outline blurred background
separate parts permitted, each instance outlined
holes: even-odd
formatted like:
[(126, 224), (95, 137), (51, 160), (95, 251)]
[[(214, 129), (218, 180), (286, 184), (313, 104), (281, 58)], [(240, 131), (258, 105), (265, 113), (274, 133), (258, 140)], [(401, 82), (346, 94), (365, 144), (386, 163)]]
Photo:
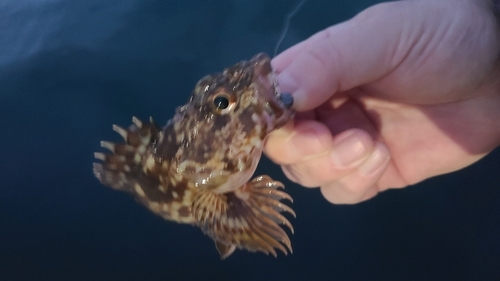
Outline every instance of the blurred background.
[[(194, 227), (167, 222), (149, 212), (127, 195), (100, 185), (92, 173), (93, 151), (100, 151), (99, 140), (120, 140), (111, 129), (112, 124), (128, 126), (133, 115), (143, 119), (153, 116), (162, 125), (172, 116), (176, 106), (184, 104), (199, 78), (263, 51), (272, 53), (281, 31), (284, 17), (298, 1), (232, 0), (207, 1), (135, 0), (0, 0), (0, 280), (361, 280), (500, 280), (500, 151), (495, 151), (477, 164), (455, 173), (431, 179), (406, 189), (386, 192), (367, 202), (351, 206), (330, 205), (316, 189), (305, 189), (286, 180), (279, 167), (266, 160), (260, 163), (258, 174), (264, 171), (287, 185), (287, 190), (295, 199), (293, 205), (298, 217), (292, 221), (297, 232), (292, 237), (294, 255), (273, 257), (238, 251), (225, 261), (221, 261), (211, 240)], [(309, 0), (293, 19), (281, 50), (305, 39), (323, 28), (345, 20), (379, 1), (367, 0)]]

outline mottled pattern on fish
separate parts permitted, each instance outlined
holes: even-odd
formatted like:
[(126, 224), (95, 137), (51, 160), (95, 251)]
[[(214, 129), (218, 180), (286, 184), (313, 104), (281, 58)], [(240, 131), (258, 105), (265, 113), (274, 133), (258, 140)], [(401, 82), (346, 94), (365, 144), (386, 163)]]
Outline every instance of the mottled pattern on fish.
[(267, 176), (259, 176), (251, 179), (261, 156), (265, 138), (272, 131), (282, 126), (292, 118), (290, 95), (279, 93), (269, 57), (265, 54), (258, 54), (249, 61), (243, 61), (219, 73), (206, 76), (198, 82), (187, 104), (178, 108), (173, 118), (161, 129), (151, 120), (145, 123), (134, 117), (132, 125), (126, 129), (114, 125), (113, 129), (125, 139), (125, 143), (101, 142), (101, 146), (111, 151), (111, 154), (96, 153), (95, 157), (102, 163), (94, 163), (94, 175), (105, 185), (131, 194), (153, 212), (168, 220), (195, 225), (215, 241), (216, 246), (222, 257), (226, 258), (237, 248), (262, 252), (276, 256), (276, 248), (286, 254), (292, 251), (290, 239), (281, 225), (286, 225), (293, 234), (292, 224), (279, 212), (287, 212), (295, 216), (294, 210), (279, 201), (283, 199), (292, 200), (288, 194), (280, 190), (283, 185)]

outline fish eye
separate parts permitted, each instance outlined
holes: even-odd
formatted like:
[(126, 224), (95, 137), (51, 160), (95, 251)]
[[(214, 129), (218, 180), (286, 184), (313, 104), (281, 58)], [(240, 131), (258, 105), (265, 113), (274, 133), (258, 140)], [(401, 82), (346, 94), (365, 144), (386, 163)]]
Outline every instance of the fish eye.
[(214, 104), (216, 107), (216, 108), (221, 110), (226, 109), (229, 105), (229, 99), (227, 97), (223, 96), (218, 96), (214, 98)]
[(220, 114), (224, 114), (230, 111), (234, 103), (231, 99), (229, 95), (223, 93), (215, 96), (214, 96), (213, 100), (213, 104), (216, 112)]

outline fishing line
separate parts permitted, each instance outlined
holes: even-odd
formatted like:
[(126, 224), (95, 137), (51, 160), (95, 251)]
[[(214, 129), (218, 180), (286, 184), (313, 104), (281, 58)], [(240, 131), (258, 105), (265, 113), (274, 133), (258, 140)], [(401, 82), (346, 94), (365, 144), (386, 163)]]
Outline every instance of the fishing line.
[(284, 20), (283, 28), (279, 39), (274, 50), (274, 52), (273, 56), (274, 58), (277, 54), (279, 47), (283, 40), (284, 39), (289, 27), (291, 19), (300, 9), (307, 0), (301, 0), (293, 9), (292, 11), (287, 14)]

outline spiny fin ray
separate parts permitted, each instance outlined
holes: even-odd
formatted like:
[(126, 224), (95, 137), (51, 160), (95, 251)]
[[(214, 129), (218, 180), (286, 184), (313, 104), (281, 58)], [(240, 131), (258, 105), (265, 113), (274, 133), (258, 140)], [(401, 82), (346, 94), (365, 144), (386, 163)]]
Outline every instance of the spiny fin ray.
[(218, 249), (222, 249), (221, 256), (224, 258), (231, 254), (224, 250), (233, 247), (245, 249), (252, 252), (258, 251), (267, 254), (277, 255), (275, 248), (286, 254), (292, 251), (291, 242), (287, 234), (279, 225), (285, 225), (293, 234), (293, 228), (290, 222), (279, 212), (286, 212), (295, 216), (295, 211), (278, 200), (283, 199), (291, 200), (290, 196), (284, 192), (275, 189), (283, 187), (281, 183), (273, 180), (267, 176), (260, 176), (245, 184), (232, 193), (218, 194), (208, 190), (200, 190), (195, 197), (192, 209), (198, 225), (203, 231), (215, 241)]

